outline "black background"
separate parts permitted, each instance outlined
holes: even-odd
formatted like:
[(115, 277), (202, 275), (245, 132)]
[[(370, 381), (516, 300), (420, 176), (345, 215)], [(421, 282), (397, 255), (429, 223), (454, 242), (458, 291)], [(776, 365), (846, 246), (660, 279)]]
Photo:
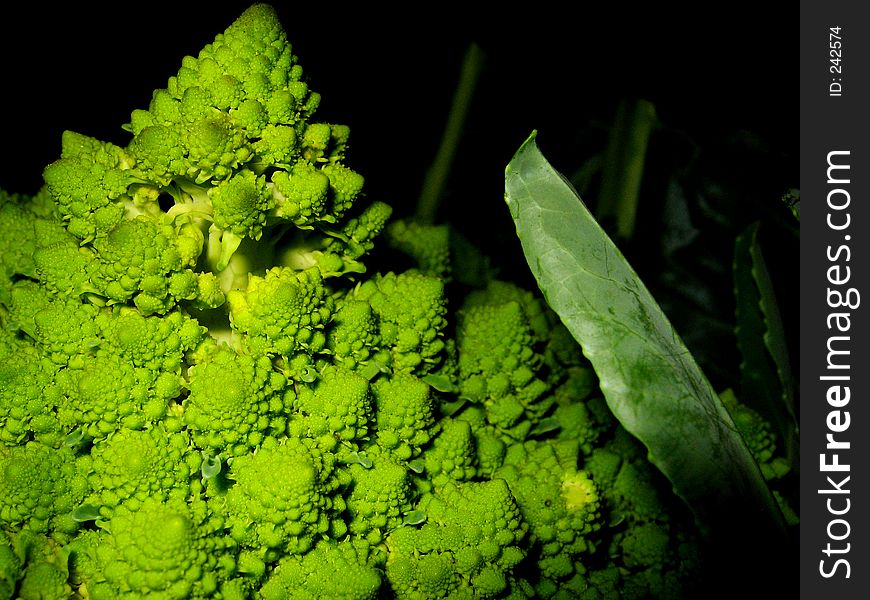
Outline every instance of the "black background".
[[(671, 174), (705, 161), (701, 173), (710, 180), (730, 180), (721, 202), (730, 205), (728, 231), (701, 231), (708, 248), (721, 249), (721, 255), (705, 261), (727, 266), (735, 234), (759, 216), (758, 207), (798, 184), (798, 11), (760, 3), (706, 3), (693, 5), (610, 2), (559, 4), (530, 2), (511, 9), (464, 3), (410, 4), (389, 8), (368, 2), (352, 5), (276, 2), (276, 8), (313, 89), (323, 94), (317, 119), (348, 124), (352, 132), (348, 165), (365, 175), (367, 196), (392, 204), (398, 217), (412, 214), (426, 170), (435, 156), (466, 47), (474, 41), (487, 56), (438, 218), (447, 219), (489, 255), (496, 255), (504, 273), (529, 278), (503, 197), (503, 171), (511, 156), (532, 130), (538, 130), (538, 144), (555, 168), (569, 175), (592, 156), (603, 151), (619, 100), (641, 98), (654, 103), (664, 133), (654, 136), (644, 177), (637, 237), (621, 247), (673, 319), (686, 311), (670, 307), (655, 278), (664, 271), (661, 255), (649, 251), (661, 229), (661, 203)], [(164, 87), (186, 54), (195, 55), (247, 7), (248, 2), (120, 3), (67, 3), (18, 3), (0, 19), (0, 54), (2, 61), (0, 189), (31, 194), (40, 186), (42, 168), (59, 155), (61, 132), (66, 128), (126, 146), (130, 136), (121, 129), (133, 109), (147, 108), (153, 89)], [(784, 267), (773, 270), (785, 288), (797, 281), (796, 241), (772, 239), (767, 250)], [(708, 273), (706, 303), (721, 313), (733, 314), (729, 276)], [(733, 360), (706, 364), (725, 373), (737, 366)], [(698, 324), (689, 316), (686, 324), (674, 323), (684, 336)], [(797, 311), (786, 308), (786, 322), (797, 326)]]
[[(276, 2), (277, 9), (312, 86), (323, 95), (319, 119), (348, 123), (353, 130), (351, 164), (368, 177), (368, 191), (401, 209), (416, 200), (423, 173), (436, 151), (464, 50), (471, 41), (480, 44), (487, 57), (448, 195), (506, 215), (501, 205), (503, 167), (533, 128), (539, 131), (538, 142), (556, 167), (567, 168), (583, 160), (582, 137), (595, 125), (611, 122), (618, 99), (637, 96), (654, 102), (664, 125), (683, 130), (700, 143), (746, 129), (776, 142), (776, 151), (794, 154), (797, 146), (797, 84), (799, 79), (797, 11), (758, 12), (759, 3), (636, 6), (624, 3), (578, 3), (567, 9), (538, 2), (512, 9), (484, 10), (473, 5), (426, 4), (387, 9), (366, 3), (351, 9), (338, 5)], [(128, 138), (120, 128), (134, 108), (147, 108), (152, 89), (163, 87), (184, 54), (195, 54), (247, 6), (246, 2), (202, 3), (66, 3), (53, 5), (19, 2), (0, 18), (2, 149), (1, 188), (28, 193), (39, 185), (41, 168), (59, 154), (60, 134), (66, 128), (124, 144)]]

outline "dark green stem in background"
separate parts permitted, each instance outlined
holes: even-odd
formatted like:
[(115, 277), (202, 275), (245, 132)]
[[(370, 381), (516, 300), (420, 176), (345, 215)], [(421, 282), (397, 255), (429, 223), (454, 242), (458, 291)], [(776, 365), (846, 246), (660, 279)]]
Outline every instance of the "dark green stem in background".
[(456, 88), (444, 133), (434, 161), (427, 171), (417, 205), (416, 219), (421, 222), (430, 224), (434, 222), (441, 200), (443, 192), (463, 131), (468, 111), (484, 61), (484, 52), (475, 44), (471, 44), (465, 54), (458, 84)]
[(619, 105), (606, 152), (601, 186), (597, 206), (596, 219), (607, 227), (615, 237), (628, 240), (632, 237), (635, 225), (639, 194), (649, 139), (657, 121), (655, 107), (649, 102), (642, 100), (631, 101), (623, 100)]

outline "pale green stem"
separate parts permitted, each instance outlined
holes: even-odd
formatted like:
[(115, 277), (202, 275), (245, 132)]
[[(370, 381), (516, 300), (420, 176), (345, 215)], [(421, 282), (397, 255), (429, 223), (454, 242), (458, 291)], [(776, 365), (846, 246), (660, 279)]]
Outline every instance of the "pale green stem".
[(471, 44), (465, 54), (458, 84), (455, 91), (451, 108), (441, 142), (433, 163), (427, 171), (417, 205), (416, 218), (423, 223), (434, 223), (442, 197), (443, 192), (464, 128), (467, 115), (478, 79), (484, 63), (484, 52), (475, 44)]
[(657, 119), (654, 105), (644, 100), (637, 101), (622, 101), (619, 106), (606, 153), (596, 217), (604, 226), (613, 225), (616, 237), (629, 240), (634, 234), (639, 195), (649, 140)]

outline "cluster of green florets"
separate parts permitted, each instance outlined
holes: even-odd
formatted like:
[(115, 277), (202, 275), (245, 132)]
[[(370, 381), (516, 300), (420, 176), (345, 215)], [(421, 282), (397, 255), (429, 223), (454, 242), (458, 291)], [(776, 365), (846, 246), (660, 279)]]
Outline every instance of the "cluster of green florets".
[[(45, 187), (32, 197), (0, 193), (0, 593), (0, 598), (213, 598), (225, 600), (295, 598), (547, 598), (680, 597), (696, 562), (691, 524), (635, 441), (611, 417), (581, 350), (539, 297), (508, 282), (490, 279), (469, 290), (455, 283), (448, 229), (395, 220), (386, 239), (416, 266), (400, 272), (361, 262), (391, 217), (389, 205), (361, 202), (362, 178), (344, 164), (348, 128), (311, 121), (320, 98), (308, 85), (272, 8), (256, 4), (181, 69), (126, 126), (133, 137), (125, 148), (67, 132), (60, 159), (45, 168)], [(760, 431), (757, 452), (774, 452)]]

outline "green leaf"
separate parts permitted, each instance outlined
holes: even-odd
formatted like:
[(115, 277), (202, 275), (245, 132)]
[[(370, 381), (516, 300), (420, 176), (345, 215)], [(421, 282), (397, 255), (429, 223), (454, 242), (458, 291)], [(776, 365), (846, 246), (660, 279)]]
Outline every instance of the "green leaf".
[(403, 524), (408, 525), (416, 525), (424, 523), (426, 520), (427, 515), (421, 511), (415, 510), (406, 514), (403, 520)]
[(201, 474), (203, 480), (208, 480), (218, 476), (221, 472), (222, 468), (222, 461), (220, 455), (214, 456), (209, 456), (203, 453), (203, 460), (201, 466)]
[(428, 374), (422, 377), (422, 380), (437, 391), (445, 393), (454, 393), (458, 391), (457, 386), (453, 383), (449, 377), (438, 374)]
[(775, 501), (720, 399), (646, 287), (561, 174), (552, 168), (537, 148), (534, 132), (518, 151), (506, 169), (505, 197), (530, 267), (546, 299), (581, 346), (597, 374), (608, 406), (625, 428), (647, 446), (649, 458), (668, 478), (677, 492), (692, 509), (701, 528), (713, 536), (723, 536), (733, 542), (736, 531), (751, 532), (754, 540), (769, 533), (781, 538), (785, 526)]
[(346, 460), (347, 464), (357, 464), (361, 465), (364, 469), (371, 469), (374, 464), (371, 458), (369, 458), (365, 452), (353, 452), (348, 455)]
[(415, 459), (408, 462), (407, 465), (408, 468), (415, 473), (422, 474), (425, 470), (425, 462), (421, 459)]
[(82, 428), (78, 428), (65, 437), (64, 444), (71, 449), (76, 450), (85, 444), (89, 439), (84, 429)]
[(793, 215), (800, 222), (800, 191), (796, 189), (792, 189), (783, 195), (782, 199)]
[(796, 460), (796, 447), (797, 420), (794, 410), (794, 383), (783, 324), (776, 300), (773, 286), (758, 240), (758, 223), (753, 223), (736, 239), (734, 258), (734, 274), (736, 309), (736, 338), (742, 358), (741, 371), (742, 402), (757, 411), (766, 419), (771, 422), (786, 445), (786, 453), (790, 461)]
[(557, 419), (553, 417), (548, 417), (541, 419), (529, 433), (528, 436), (533, 437), (549, 433), (560, 429), (561, 425)]
[(100, 505), (83, 504), (74, 509), (70, 517), (76, 522), (83, 523), (81, 522), (95, 521), (101, 518)]

